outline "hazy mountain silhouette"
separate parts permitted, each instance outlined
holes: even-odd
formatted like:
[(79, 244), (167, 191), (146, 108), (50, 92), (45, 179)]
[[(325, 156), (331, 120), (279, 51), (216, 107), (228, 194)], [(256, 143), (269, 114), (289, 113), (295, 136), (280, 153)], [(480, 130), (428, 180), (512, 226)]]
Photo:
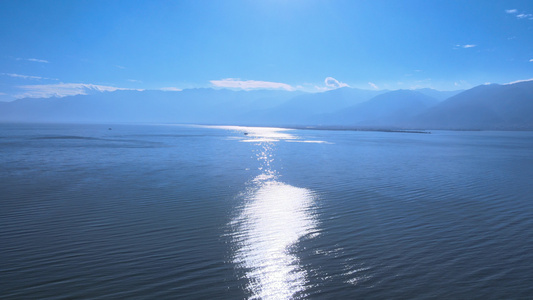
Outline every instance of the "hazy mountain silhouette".
[(416, 117), (409, 122), (410, 127), (441, 129), (533, 129), (533, 81), (526, 81), (512, 84), (501, 85), (495, 84), (478, 86), (449, 98)]
[(330, 114), (321, 116), (319, 123), (327, 125), (359, 126), (368, 127), (396, 127), (408, 120), (412, 117), (426, 110), (438, 102), (436, 98), (428, 96), (420, 92), (412, 90), (397, 90), (378, 95), (367, 101)]
[(439, 101), (443, 101), (464, 91), (464, 90), (444, 91), (440, 91), (433, 89), (427, 88), (426, 88), (414, 90), (423, 94), (434, 98), (438, 100)]
[(121, 90), (113, 92), (92, 93), (87, 95), (79, 95), (60, 98), (47, 98), (43, 99), (27, 98), (1, 104), (0, 120), (5, 121), (44, 122), (167, 122), (190, 123), (230, 123), (240, 116), (252, 111), (269, 109), (278, 105), (297, 95), (301, 95), (301, 92), (276, 91), (271, 90), (251, 91), (233, 91), (225, 89), (218, 90), (212, 89), (191, 89), (182, 91), (157, 91), (153, 90), (143, 91)]
[[(533, 129), (533, 80), (511, 84), (501, 85), (483, 85), (461, 92), (456, 91), (444, 92), (429, 89), (386, 91), (375, 91), (344, 88), (313, 94), (307, 93), (272, 90), (238, 91), (223, 89), (191, 89), (180, 91), (144, 91), (122, 90), (111, 92), (92, 92), (87, 95), (80, 95), (61, 98), (21, 99), (11, 102), (0, 102), (0, 121), (5, 122), (146, 122), (251, 125), (314, 125), (356, 127), (422, 129)], [(446, 100), (441, 100), (450, 95)]]
[(320, 114), (333, 112), (366, 101), (379, 94), (387, 91), (381, 91), (365, 90), (345, 87), (320, 93), (305, 94), (297, 96), (285, 102), (278, 106), (268, 110), (256, 111), (242, 118), (246, 123), (255, 124), (297, 125), (305, 125), (312, 121), (314, 116)]

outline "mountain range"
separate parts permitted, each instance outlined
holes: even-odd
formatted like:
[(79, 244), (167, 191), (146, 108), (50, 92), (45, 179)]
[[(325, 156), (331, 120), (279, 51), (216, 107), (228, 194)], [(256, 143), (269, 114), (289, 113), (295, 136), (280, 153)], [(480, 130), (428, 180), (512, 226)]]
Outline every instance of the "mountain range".
[(465, 91), (439, 91), (431, 89), (405, 90), (363, 90), (346, 87), (319, 93), (310, 93), (273, 90), (238, 91), (223, 89), (189, 89), (181, 91), (170, 91), (148, 90), (144, 91), (120, 90), (109, 92), (93, 92), (86, 95), (69, 96), (61, 98), (28, 98), (7, 102), (0, 102), (0, 122), (84, 122), (105, 123), (128, 122), (217, 124), (283, 126), (316, 126), (385, 129), (442, 129), (465, 130), (533, 130), (533, 80), (506, 84), (481, 85)]

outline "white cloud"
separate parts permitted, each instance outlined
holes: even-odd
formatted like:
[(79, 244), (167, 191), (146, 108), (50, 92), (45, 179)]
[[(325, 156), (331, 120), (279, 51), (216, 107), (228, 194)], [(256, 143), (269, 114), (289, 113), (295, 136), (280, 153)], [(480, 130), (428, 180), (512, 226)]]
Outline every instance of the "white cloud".
[(26, 60), (33, 62), (45, 63), (49, 63), (49, 61), (40, 59), (32, 58), (30, 58)]
[(36, 80), (58, 80), (58, 79), (42, 77), (38, 76), (25, 75), (10, 73), (0, 73), (2, 75), (9, 76), (9, 77), (25, 79)]
[(61, 97), (77, 95), (85, 95), (91, 92), (108, 92), (119, 90), (132, 90), (125, 88), (120, 88), (109, 86), (96, 85), (92, 84), (74, 83), (61, 83), (57, 84), (37, 85), (27, 85), (17, 86), (25, 92), (15, 95), (15, 98), (38, 98)]
[(344, 87), (349, 87), (349, 85), (345, 83), (339, 81), (332, 77), (326, 77), (324, 81), (325, 85), (324, 87), (316, 86), (315, 84), (314, 89), (315, 91), (322, 92), (336, 89)]
[(113, 65), (117, 68), (122, 69), (126, 69), (126, 67), (118, 65)]
[(526, 14), (522, 13), (517, 15), (516, 16), (516, 17), (521, 19), (525, 18), (529, 18), (533, 17), (533, 14)]
[(250, 80), (245, 80), (245, 81), (233, 78), (227, 78), (220, 80), (211, 80), (210, 83), (217, 87), (229, 88), (233, 88), (246, 90), (259, 89), (281, 89), (289, 91), (293, 91), (296, 89), (290, 85), (283, 83), (262, 81)]
[(142, 83), (142, 81), (134, 79), (127, 79), (127, 81), (134, 83)]
[(327, 77), (324, 82), (325, 82), (326, 87), (330, 89), (335, 89), (345, 87), (349, 87), (349, 85), (345, 83), (340, 82), (334, 78), (332, 77)]
[(504, 11), (509, 14), (515, 14), (515, 16), (519, 19), (523, 19), (528, 18), (529, 20), (533, 20), (533, 14), (525, 13), (521, 13), (519, 14), (517, 9), (509, 9)]
[(530, 59), (529, 62), (533, 62), (533, 59)]
[(183, 90), (175, 87), (162, 87), (164, 88), (160, 88), (159, 90), (164, 91), (181, 91)]
[(510, 85), (523, 82), (528, 82), (533, 81), (533, 78), (529, 79), (521, 80), (519, 80), (512, 82), (504, 84), (506, 85)]
[(459, 80), (455, 82), (454, 81), (454, 86), (457, 87), (462, 87), (462, 88), (471, 86), (471, 84), (464, 80)]
[(16, 58), (16, 60), (24, 60), (32, 62), (45, 63), (49, 63), (49, 61), (41, 59), (33, 58), (27, 58), (29, 59), (21, 58)]
[(377, 90), (378, 89), (379, 89), (377, 85), (371, 82), (368, 82), (368, 83), (372, 88)]
[(477, 46), (478, 45), (472, 44), (464, 44), (466, 45), (457, 44), (454, 49), (462, 48), (466, 49), (469, 48), (473, 48)]

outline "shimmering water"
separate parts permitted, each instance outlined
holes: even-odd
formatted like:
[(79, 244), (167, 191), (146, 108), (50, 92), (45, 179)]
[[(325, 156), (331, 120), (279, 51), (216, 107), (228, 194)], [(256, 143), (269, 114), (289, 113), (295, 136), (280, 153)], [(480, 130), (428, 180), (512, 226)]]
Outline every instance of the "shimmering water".
[(434, 132), (430, 134), (370, 132), (287, 130), (264, 128), (175, 126), (171, 125), (30, 125), (4, 124), (0, 126), (0, 299), (106, 299), (129, 298), (156, 299), (477, 299), (532, 299), (533, 291), (533, 132)]

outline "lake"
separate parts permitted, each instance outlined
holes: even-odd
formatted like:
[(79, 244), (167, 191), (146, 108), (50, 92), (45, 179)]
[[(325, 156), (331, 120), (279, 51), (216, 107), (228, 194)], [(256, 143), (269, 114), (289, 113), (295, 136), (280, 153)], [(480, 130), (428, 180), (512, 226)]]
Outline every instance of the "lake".
[(529, 299), (533, 298), (533, 132), (468, 132), (434, 131), (430, 134), (387, 132), (295, 130), (221, 126), (135, 125), (0, 124), (0, 298), (5, 299), (431, 299)]

